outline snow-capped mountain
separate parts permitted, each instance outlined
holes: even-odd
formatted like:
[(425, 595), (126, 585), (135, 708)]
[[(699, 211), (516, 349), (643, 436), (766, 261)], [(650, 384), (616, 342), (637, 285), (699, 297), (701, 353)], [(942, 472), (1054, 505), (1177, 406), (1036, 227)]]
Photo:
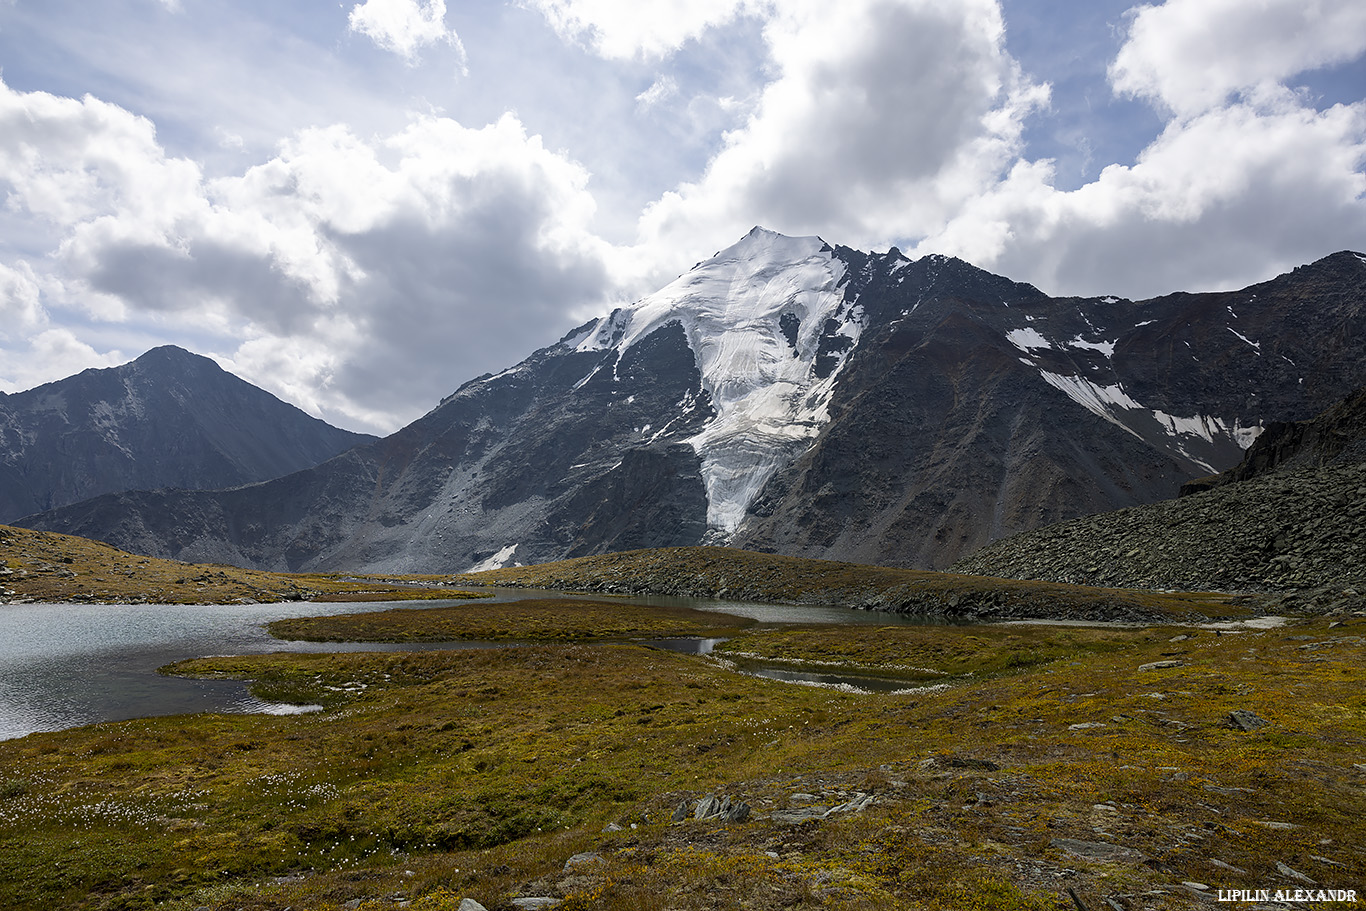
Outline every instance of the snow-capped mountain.
[(316, 468), (253, 487), (207, 493), (164, 492), (107, 497), (27, 520), (24, 524), (102, 538), (134, 551), (277, 568), (336, 568), (440, 571), (534, 562), (613, 550), (706, 542), (887, 564), (941, 567), (996, 538), (1057, 520), (1175, 496), (1182, 481), (1231, 466), (1265, 423), (1311, 416), (1366, 380), (1366, 260), (1345, 252), (1240, 292), (1171, 295), (1139, 303), (1112, 298), (1058, 299), (955, 259), (868, 253), (757, 229), (654, 294), (591, 322), (500, 374), (471, 380), (415, 424)]
[[(756, 228), (737, 244), (701, 264), (655, 294), (571, 335), (563, 344), (577, 352), (604, 352), (604, 358), (581, 383), (614, 366), (626, 350), (671, 323), (681, 327), (715, 414), (697, 434), (686, 439), (699, 456), (708, 505), (707, 524), (720, 537), (733, 533), (743, 520), (746, 508), (776, 469), (805, 449), (829, 420), (828, 408), (844, 357), (857, 343), (862, 326), (860, 309), (847, 303), (840, 287), (847, 267), (819, 237), (792, 238)], [(679, 402), (679, 413), (651, 434), (650, 442), (663, 439), (696, 402)]]

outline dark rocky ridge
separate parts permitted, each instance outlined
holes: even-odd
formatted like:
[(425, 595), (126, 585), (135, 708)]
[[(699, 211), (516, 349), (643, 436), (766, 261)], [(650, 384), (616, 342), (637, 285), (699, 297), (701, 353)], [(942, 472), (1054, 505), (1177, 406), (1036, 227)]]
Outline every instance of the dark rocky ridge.
[(694, 433), (713, 414), (690, 351), (677, 324), (670, 324), (602, 367), (602, 352), (567, 353), (559, 346), (543, 349), (506, 374), (472, 380), (422, 418), (383, 440), (353, 448), (325, 465), (260, 484), (219, 491), (138, 491), (109, 495), (16, 523), (107, 541), (134, 552), (279, 570), (333, 566), (350, 570), (407, 571), (424, 567), (464, 569), (512, 543), (519, 563), (625, 548), (643, 541), (654, 547), (693, 543), (705, 532), (705, 498), (696, 452), (674, 437), (649, 443), (648, 425), (684, 401), (690, 406), (674, 423), (679, 437)]
[(373, 437), (335, 428), (226, 372), (211, 360), (168, 345), (154, 349), (120, 367), (91, 370), (20, 393), (0, 396), (0, 522), (69, 504), (102, 494), (132, 489), (175, 488), (220, 488), (262, 481), (313, 466)]
[[(1244, 427), (1309, 417), (1366, 380), (1366, 264), (1358, 254), (1342, 252), (1245, 290), (1207, 294), (1175, 294), (1140, 303), (1099, 299), (1057, 299), (954, 259), (930, 257), (908, 264), (893, 251), (881, 257), (839, 248), (850, 264), (849, 298), (865, 308), (869, 323), (831, 403), (832, 420), (809, 449), (772, 478), (731, 543), (753, 549), (888, 565), (942, 568), (996, 539), (1065, 519), (1175, 497), (1183, 481), (1238, 462), (1243, 450), (1209, 418)], [(1068, 382), (1087, 390), (1119, 390), (1142, 408), (1112, 407), (1101, 417), (1057, 387)], [(1025, 353), (1008, 336), (1021, 326), (1041, 329), (1053, 344)], [(1088, 342), (1112, 340), (1111, 357)], [(1060, 379), (1041, 383), (1042, 371)]]
[(1312, 420), (1272, 425), (1234, 469), (1186, 488), (1186, 495), (1179, 499), (1066, 522), (1000, 541), (953, 565), (955, 571), (1086, 584), (1213, 590), (1297, 590), (1327, 588), (1318, 598), (1360, 598), (1357, 589), (1366, 594), (1366, 390), (1361, 390)]

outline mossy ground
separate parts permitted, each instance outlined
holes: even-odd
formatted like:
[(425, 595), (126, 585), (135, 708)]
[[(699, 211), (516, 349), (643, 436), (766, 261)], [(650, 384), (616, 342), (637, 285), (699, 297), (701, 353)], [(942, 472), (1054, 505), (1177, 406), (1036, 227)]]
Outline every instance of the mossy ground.
[(844, 629), (832, 637), (827, 627), (800, 626), (756, 631), (731, 637), (716, 648), (717, 654), (740, 660), (755, 659), (780, 662), (811, 670), (839, 669), (913, 681), (942, 682), (1014, 672), (1084, 653), (1096, 655), (1123, 651), (1162, 638), (1162, 628), (1139, 631), (1112, 627), (1050, 627), (1021, 624), (1007, 628), (987, 627), (917, 626), (859, 627)]
[[(1304, 887), (1278, 865), (1336, 889), (1366, 884), (1366, 620), (1333, 627), (1321, 619), (1285, 629), (1226, 634), (1170, 627), (1131, 630), (989, 627), (751, 631), (737, 647), (796, 660), (918, 667), (953, 683), (945, 691), (862, 696), (741, 676), (710, 661), (617, 644), (563, 644), (484, 650), (199, 659), (176, 666), (179, 673), (250, 678), (264, 698), (323, 703), (321, 713), (287, 717), (201, 715), (106, 724), (0, 743), (0, 907), (13, 908), (331, 910), (359, 898), (365, 910), (454, 911), (463, 895), (499, 910), (516, 894), (558, 896), (566, 909), (1069, 908), (1193, 908), (1207, 904), (1184, 881), (1220, 888)], [(726, 794), (754, 808), (745, 823), (669, 822), (680, 800)], [(862, 794), (875, 798), (865, 809), (797, 823), (779, 822), (774, 811), (840, 805)], [(1249, 733), (1223, 726), (1232, 709), (1251, 710), (1269, 723)], [(1103, 860), (1083, 846), (1104, 843), (1131, 851)], [(600, 856), (566, 871), (565, 860), (587, 850)]]

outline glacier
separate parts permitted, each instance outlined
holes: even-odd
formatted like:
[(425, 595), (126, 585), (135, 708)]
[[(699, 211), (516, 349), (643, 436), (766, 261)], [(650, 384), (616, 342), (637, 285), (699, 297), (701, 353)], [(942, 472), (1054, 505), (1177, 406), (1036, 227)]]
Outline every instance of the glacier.
[[(857, 343), (864, 321), (858, 305), (847, 306), (841, 285), (847, 267), (820, 237), (790, 237), (757, 227), (738, 242), (701, 263), (659, 291), (613, 313), (587, 334), (566, 341), (579, 351), (614, 349), (619, 355), (661, 327), (674, 322), (682, 326), (716, 415), (701, 432), (687, 440), (699, 455), (708, 501), (707, 525), (720, 540), (737, 530), (747, 509), (776, 469), (809, 443), (829, 420), (828, 407), (844, 358)], [(849, 342), (828, 375), (818, 377), (815, 366), (822, 336), (830, 333), (829, 320)], [(608, 368), (605, 361), (594, 372)]]

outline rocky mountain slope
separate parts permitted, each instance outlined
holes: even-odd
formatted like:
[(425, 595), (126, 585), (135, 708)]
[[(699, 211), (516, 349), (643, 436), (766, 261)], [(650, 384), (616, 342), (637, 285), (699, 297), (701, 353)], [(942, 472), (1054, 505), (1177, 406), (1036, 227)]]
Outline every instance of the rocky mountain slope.
[(1364, 388), (1310, 421), (1272, 424), (1233, 469), (1185, 488), (1189, 494), (1175, 500), (1070, 521), (999, 541), (954, 565), (956, 571), (1075, 583), (1186, 589), (1243, 590), (1332, 589), (1318, 598), (1360, 600), (1366, 591), (1366, 392)]
[(278, 569), (345, 567), (395, 571), (484, 569), (629, 549), (709, 543), (868, 563), (939, 569), (995, 539), (1063, 519), (1171, 498), (1185, 480), (1232, 466), (1266, 423), (1307, 418), (1366, 380), (1366, 258), (1344, 252), (1240, 292), (1172, 295), (1140, 303), (1106, 298), (1058, 299), (954, 259), (866, 253), (757, 229), (651, 296), (589, 323), (503, 373), (470, 381), (417, 423), (314, 469), (237, 491), (117, 494), (23, 520), (22, 524), (103, 539), (141, 552)]
[(335, 428), (226, 372), (211, 360), (170, 346), (153, 349), (125, 366), (91, 370), (17, 394), (0, 394), (0, 522), (116, 491), (161, 488), (220, 488), (261, 481), (310, 467), (373, 437)]

